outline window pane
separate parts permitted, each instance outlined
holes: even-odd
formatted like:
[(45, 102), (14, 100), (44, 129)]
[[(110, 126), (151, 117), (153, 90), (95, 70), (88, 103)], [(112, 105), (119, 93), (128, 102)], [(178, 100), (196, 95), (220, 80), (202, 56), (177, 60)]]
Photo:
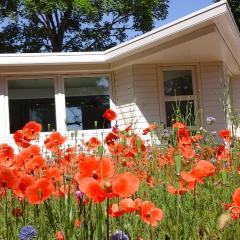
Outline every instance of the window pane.
[(193, 95), (192, 77), (192, 73), (191, 70), (175, 70), (171, 71), (165, 71), (163, 72), (164, 80), (164, 90), (165, 96), (174, 96), (189, 95)]
[(10, 124), (10, 132), (12, 133), (21, 128), (29, 121), (35, 121), (43, 125), (43, 131), (49, 131), (49, 129), (56, 129), (55, 107), (54, 92), (54, 83), (53, 79), (20, 79), (18, 80), (9, 80), (8, 83), (9, 108)]
[(194, 111), (194, 101), (192, 100), (188, 101), (178, 101), (180, 102), (172, 101), (168, 101), (165, 103), (166, 113), (166, 120), (167, 127), (173, 126), (172, 125), (172, 119), (176, 120), (177, 121), (183, 121), (189, 125), (194, 125), (195, 118)]
[[(109, 88), (109, 80), (105, 77), (76, 77), (74, 78), (65, 78), (64, 82), (65, 82), (66, 109), (66, 118), (67, 130), (80, 130), (95, 129), (95, 125), (94, 122), (97, 122), (97, 128), (99, 129), (103, 128), (103, 116), (104, 111), (110, 107)], [(111, 128), (110, 122), (105, 122), (105, 128)]]

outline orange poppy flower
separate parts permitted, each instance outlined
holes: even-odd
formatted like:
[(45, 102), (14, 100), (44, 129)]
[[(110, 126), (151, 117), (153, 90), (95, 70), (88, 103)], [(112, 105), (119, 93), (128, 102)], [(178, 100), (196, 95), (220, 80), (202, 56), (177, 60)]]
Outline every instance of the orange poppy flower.
[(30, 170), (30, 172), (41, 168), (44, 164), (44, 160), (42, 156), (36, 156), (34, 157), (30, 160), (25, 163), (25, 167), (29, 172)]
[(118, 156), (122, 154), (124, 150), (124, 148), (122, 144), (120, 143), (113, 143), (115, 144), (108, 145), (108, 149), (109, 151), (112, 155), (116, 155)]
[(43, 177), (43, 178), (38, 179), (34, 184), (27, 188), (26, 192), (26, 196), (30, 204), (39, 204), (44, 201), (48, 199), (51, 195), (53, 190), (53, 186), (47, 178)]
[(116, 119), (117, 117), (117, 115), (113, 110), (109, 109), (108, 109), (104, 112), (103, 117), (103, 118), (108, 119), (106, 120), (112, 121)]
[(181, 187), (178, 189), (177, 189), (173, 186), (172, 185), (168, 185), (166, 189), (169, 193), (176, 195), (181, 195), (185, 194), (188, 190), (188, 189)]
[(164, 215), (163, 216), (163, 211), (160, 209), (155, 207), (154, 203), (153, 203), (149, 201), (144, 201), (142, 204), (140, 209), (139, 210), (139, 214), (141, 218), (142, 218), (145, 223), (149, 224), (154, 227), (157, 227), (158, 223), (158, 222), (162, 220)]
[(112, 159), (104, 157), (100, 159), (101, 158), (96, 158), (92, 156), (87, 156), (89, 157), (84, 157), (84, 159), (79, 162), (80, 172), (80, 173), (75, 176), (76, 181), (80, 181), (82, 179), (86, 177), (91, 177), (97, 180), (100, 180), (112, 177), (114, 173), (114, 165)]
[(42, 130), (42, 128), (41, 124), (38, 123), (34, 121), (31, 121), (26, 124), (25, 125), (22, 130), (23, 130), (24, 135), (27, 139), (32, 140), (36, 139), (39, 134)]
[(62, 175), (60, 170), (56, 167), (51, 167), (47, 169), (46, 168), (45, 177), (48, 179), (52, 182), (54, 183), (62, 180)]
[(30, 140), (25, 137), (23, 131), (21, 130), (17, 130), (13, 135), (13, 137), (17, 146), (24, 148), (26, 148), (30, 146), (31, 144), (30, 145)]
[(111, 204), (108, 208), (107, 212), (109, 216), (114, 217), (119, 217), (123, 215), (124, 213), (124, 211), (120, 209), (120, 208), (118, 204)]
[(118, 174), (114, 179), (112, 184), (112, 188), (113, 192), (117, 194), (121, 197), (128, 197), (132, 195), (138, 190), (139, 186), (139, 178), (135, 176), (128, 172), (120, 174)]
[(191, 173), (193, 175), (197, 178), (199, 179), (210, 176), (214, 175), (215, 171), (216, 171), (216, 167), (211, 163), (208, 161), (204, 160), (200, 160), (200, 161), (196, 163), (194, 167), (192, 168)]
[(173, 128), (179, 128), (177, 129), (186, 128), (186, 126), (182, 123), (180, 122), (177, 122), (173, 124)]
[(127, 212), (133, 212), (137, 210), (138, 210), (138, 209), (135, 202), (132, 199), (128, 198), (124, 198), (126, 199), (122, 199), (119, 203), (119, 206), (122, 211)]
[(6, 144), (0, 144), (0, 160), (3, 160), (7, 158), (8, 159), (14, 157), (14, 150), (10, 145)]

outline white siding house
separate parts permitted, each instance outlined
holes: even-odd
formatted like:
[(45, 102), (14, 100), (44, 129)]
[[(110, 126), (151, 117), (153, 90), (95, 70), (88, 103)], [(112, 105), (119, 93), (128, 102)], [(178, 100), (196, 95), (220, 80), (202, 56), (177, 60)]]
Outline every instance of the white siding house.
[[(26, 121), (33, 120), (41, 122), (44, 126), (44, 133), (54, 129), (66, 134), (77, 131), (80, 137), (83, 133), (86, 138), (102, 133), (102, 112), (109, 107), (115, 110), (118, 114), (117, 124), (122, 128), (131, 124), (139, 132), (153, 122), (164, 123), (166, 127), (170, 127), (176, 101), (181, 109), (186, 112), (186, 105), (191, 105), (187, 111), (191, 115), (198, 114), (199, 124), (207, 129), (206, 117), (211, 116), (216, 118), (215, 131), (230, 126), (229, 117), (224, 110), (224, 103), (228, 105), (228, 110), (233, 106), (239, 113), (240, 109), (240, 34), (235, 23), (226, 0), (223, 0), (210, 6), (103, 52), (56, 53), (12, 54), (0, 54), (0, 61), (0, 142), (11, 142), (11, 134)], [(110, 130), (110, 123), (105, 123), (105, 134)]]

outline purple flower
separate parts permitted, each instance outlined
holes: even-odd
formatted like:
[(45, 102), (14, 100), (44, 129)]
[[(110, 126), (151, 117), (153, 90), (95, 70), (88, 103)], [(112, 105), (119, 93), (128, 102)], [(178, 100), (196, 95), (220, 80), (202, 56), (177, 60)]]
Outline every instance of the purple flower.
[(83, 198), (84, 194), (84, 193), (79, 190), (76, 191), (76, 196), (78, 200), (81, 200)]
[(117, 231), (116, 233), (111, 236), (111, 240), (129, 240), (129, 237), (122, 231)]
[(31, 240), (36, 236), (37, 232), (35, 228), (31, 226), (26, 226), (22, 227), (20, 231), (19, 238), (21, 240)]
[(217, 120), (213, 117), (210, 116), (206, 118), (206, 122), (210, 125), (214, 123), (214, 122)]

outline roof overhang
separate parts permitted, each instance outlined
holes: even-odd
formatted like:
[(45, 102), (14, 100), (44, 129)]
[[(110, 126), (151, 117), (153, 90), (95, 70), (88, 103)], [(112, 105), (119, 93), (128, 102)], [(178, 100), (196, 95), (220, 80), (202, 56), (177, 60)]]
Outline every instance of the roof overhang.
[(224, 62), (232, 75), (240, 75), (240, 35), (226, 0), (224, 0), (198, 11), (193, 13), (161, 27), (155, 29), (149, 32), (117, 46), (102, 52), (52, 53), (30, 53), (0, 54), (0, 73), (6, 73), (10, 74), (24, 72), (69, 72), (95, 70), (96, 71), (110, 71), (131, 64), (147, 64), (151, 63), (168, 64), (181, 64), (203, 62)]

